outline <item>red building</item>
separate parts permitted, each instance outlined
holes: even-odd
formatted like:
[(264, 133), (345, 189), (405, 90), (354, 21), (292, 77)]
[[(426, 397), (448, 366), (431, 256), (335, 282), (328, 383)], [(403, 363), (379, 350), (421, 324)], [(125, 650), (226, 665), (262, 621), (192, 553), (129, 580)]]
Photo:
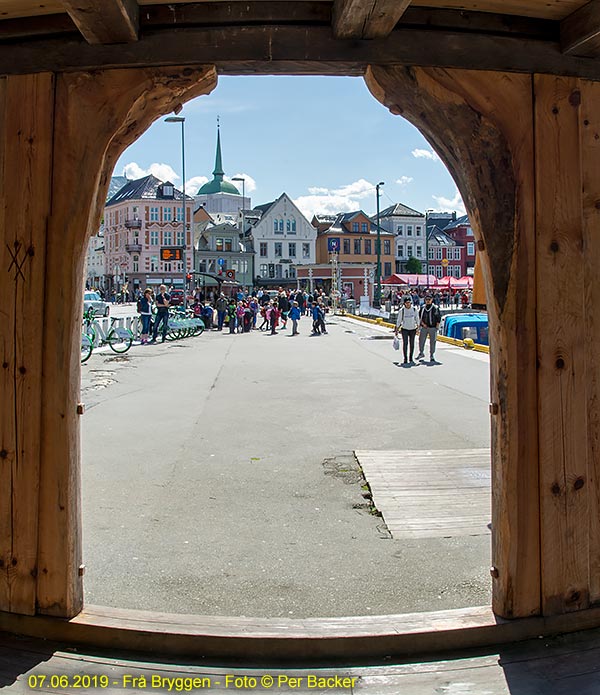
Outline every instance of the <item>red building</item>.
[(473, 233), (468, 217), (465, 215), (452, 222), (443, 228), (443, 232), (452, 238), (458, 246), (463, 247), (462, 255), (464, 256), (465, 271), (462, 275), (473, 275), (474, 271), (476, 255), (476, 245)]

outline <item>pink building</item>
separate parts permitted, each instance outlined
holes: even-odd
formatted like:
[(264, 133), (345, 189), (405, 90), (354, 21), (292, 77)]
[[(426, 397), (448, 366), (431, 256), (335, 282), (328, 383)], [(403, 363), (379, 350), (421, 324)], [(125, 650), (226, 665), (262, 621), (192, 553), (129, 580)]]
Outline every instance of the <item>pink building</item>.
[(183, 288), (183, 261), (171, 262), (160, 261), (160, 247), (185, 247), (185, 257), (186, 273), (193, 270), (193, 254), (191, 224), (193, 209), (193, 198), (186, 196), (185, 229), (183, 223), (183, 194), (169, 182), (162, 182), (154, 176), (150, 175), (141, 179), (130, 181), (108, 200), (104, 214), (107, 286), (110, 291), (120, 290), (126, 282), (130, 292), (162, 284)]

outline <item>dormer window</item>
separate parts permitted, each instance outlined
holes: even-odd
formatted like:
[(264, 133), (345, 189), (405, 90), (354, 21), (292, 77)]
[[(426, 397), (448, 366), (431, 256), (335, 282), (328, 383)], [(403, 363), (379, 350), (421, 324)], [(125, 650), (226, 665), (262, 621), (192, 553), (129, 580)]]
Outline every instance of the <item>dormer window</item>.
[(173, 198), (174, 196), (174, 188), (173, 184), (169, 183), (166, 183), (162, 184), (160, 193), (161, 197), (166, 198)]

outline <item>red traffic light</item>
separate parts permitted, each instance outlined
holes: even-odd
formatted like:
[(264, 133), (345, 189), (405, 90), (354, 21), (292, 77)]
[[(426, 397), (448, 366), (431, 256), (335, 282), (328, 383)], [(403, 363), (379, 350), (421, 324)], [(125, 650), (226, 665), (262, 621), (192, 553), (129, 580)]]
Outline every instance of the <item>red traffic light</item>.
[(192, 275), (191, 273), (187, 273), (186, 276), (186, 278), (188, 281), (192, 279)]

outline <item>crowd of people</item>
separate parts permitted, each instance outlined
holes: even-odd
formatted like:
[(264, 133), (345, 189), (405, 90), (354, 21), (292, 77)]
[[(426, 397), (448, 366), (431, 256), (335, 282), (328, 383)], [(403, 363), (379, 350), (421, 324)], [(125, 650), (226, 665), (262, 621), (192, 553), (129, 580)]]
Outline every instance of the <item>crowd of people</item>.
[(390, 302), (395, 306), (401, 307), (405, 296), (410, 296), (413, 306), (418, 308), (425, 304), (425, 300), (427, 296), (431, 296), (433, 303), (438, 307), (459, 309), (465, 309), (470, 306), (473, 292), (469, 289), (455, 289), (457, 290), (446, 289), (442, 290), (438, 289), (414, 288), (408, 293), (400, 291), (390, 292), (385, 299)]

